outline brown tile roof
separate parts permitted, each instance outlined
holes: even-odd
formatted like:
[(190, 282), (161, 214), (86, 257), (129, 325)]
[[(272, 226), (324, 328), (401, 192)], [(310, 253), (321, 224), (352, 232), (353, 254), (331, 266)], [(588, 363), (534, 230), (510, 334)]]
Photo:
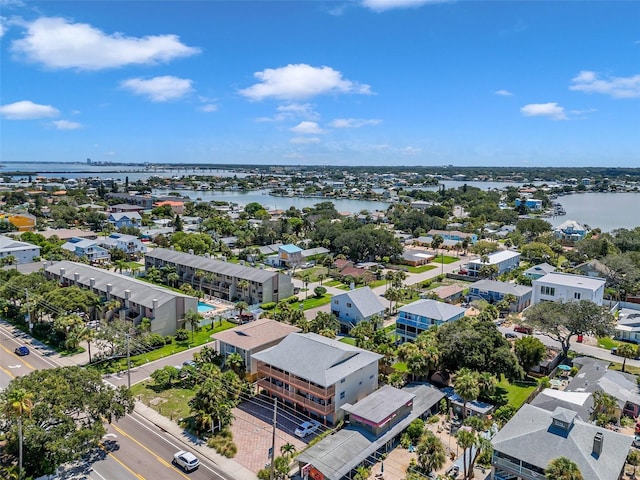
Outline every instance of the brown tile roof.
[(300, 328), (269, 319), (260, 319), (255, 321), (227, 330), (214, 334), (213, 338), (217, 340), (244, 350), (253, 350), (259, 347), (283, 338), (292, 333), (301, 332)]

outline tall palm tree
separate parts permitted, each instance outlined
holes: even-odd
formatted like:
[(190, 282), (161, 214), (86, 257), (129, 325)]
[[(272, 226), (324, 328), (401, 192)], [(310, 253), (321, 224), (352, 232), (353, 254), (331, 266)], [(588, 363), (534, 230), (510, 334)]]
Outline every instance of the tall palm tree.
[(576, 463), (566, 457), (561, 456), (550, 461), (549, 464), (545, 470), (545, 477), (549, 480), (584, 480), (579, 468)]
[(29, 416), (33, 408), (33, 401), (32, 403), (33, 394), (29, 393), (23, 388), (15, 388), (9, 392), (7, 399), (6, 410), (7, 414), (16, 418), (18, 427), (19, 453), (18, 471), (21, 479), (23, 474), (22, 468), (23, 460), (23, 442), (22, 419), (25, 416)]
[(246, 301), (248, 298), (247, 291), (249, 287), (249, 283), (247, 279), (243, 279), (239, 281), (238, 280), (237, 287), (241, 289), (242, 295), (242, 299)]
[(457, 432), (456, 437), (458, 445), (463, 451), (463, 473), (464, 471), (463, 479), (468, 479), (473, 472), (473, 470), (469, 468), (469, 462), (467, 458), (468, 455), (472, 455), (470, 449), (476, 442), (476, 434), (470, 429), (462, 428)]
[(191, 327), (192, 333), (192, 343), (194, 340), (194, 334), (195, 328), (199, 325), (201, 318), (200, 314), (194, 310), (188, 310), (184, 316), (185, 324), (187, 324)]
[(480, 387), (477, 373), (464, 368), (459, 370), (455, 380), (454, 388), (456, 393), (464, 400), (463, 409), (463, 418), (466, 418), (466, 407), (468, 402), (477, 399), (480, 393)]

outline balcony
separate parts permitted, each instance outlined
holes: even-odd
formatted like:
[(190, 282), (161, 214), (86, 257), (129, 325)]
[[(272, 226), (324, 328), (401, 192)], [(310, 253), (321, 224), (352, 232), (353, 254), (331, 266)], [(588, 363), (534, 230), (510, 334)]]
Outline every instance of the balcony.
[(279, 387), (266, 379), (260, 379), (257, 383), (260, 388), (263, 388), (275, 395), (299, 405), (309, 410), (311, 410), (322, 416), (329, 416), (335, 412), (334, 404), (322, 405), (294, 392), (284, 388), (285, 387)]
[(518, 463), (514, 463), (507, 459), (502, 457), (498, 457), (494, 455), (492, 461), (492, 465), (500, 469), (504, 469), (506, 472), (514, 474), (519, 476), (524, 480), (546, 480), (546, 477), (542, 474), (530, 469), (523, 466)]
[(259, 377), (270, 377), (281, 381), (301, 390), (307, 391), (317, 397), (328, 399), (335, 396), (335, 386), (333, 385), (327, 388), (323, 388), (315, 385), (308, 381), (300, 378), (296, 376), (271, 367), (271, 366), (262, 362), (258, 362), (258, 373)]

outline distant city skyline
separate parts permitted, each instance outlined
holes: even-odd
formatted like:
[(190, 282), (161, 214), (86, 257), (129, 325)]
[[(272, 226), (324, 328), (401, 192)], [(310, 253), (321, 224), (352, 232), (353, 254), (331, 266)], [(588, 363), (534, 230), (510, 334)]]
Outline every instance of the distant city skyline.
[(0, 0), (0, 26), (2, 73), (0, 93), (0, 162), (68, 162), (169, 163), (369, 166), (498, 166), (640, 167), (640, 2), (579, 2), (399, 0), (305, 1), (77, 1), (61, 2)]

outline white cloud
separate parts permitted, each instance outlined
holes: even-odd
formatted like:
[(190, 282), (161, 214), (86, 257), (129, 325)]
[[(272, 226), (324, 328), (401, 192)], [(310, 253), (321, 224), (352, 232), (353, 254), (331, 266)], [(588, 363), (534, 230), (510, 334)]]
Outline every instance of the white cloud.
[(359, 119), (349, 118), (347, 119), (336, 119), (331, 122), (330, 126), (334, 128), (359, 128), (365, 126), (372, 125), (376, 125), (380, 124), (383, 120), (375, 119)]
[(402, 149), (401, 152), (403, 155), (410, 156), (415, 155), (421, 152), (422, 150), (423, 149), (411, 146), (407, 146)]
[(149, 79), (133, 78), (121, 82), (121, 87), (125, 88), (136, 94), (146, 96), (155, 102), (161, 102), (173, 100), (180, 98), (192, 91), (192, 80), (188, 79), (183, 79), (172, 76), (160, 76)]
[(609, 95), (614, 98), (636, 98), (640, 97), (640, 74), (628, 77), (612, 77), (604, 79), (599, 77), (598, 73), (591, 71), (581, 71), (578, 75), (571, 80), (573, 84), (568, 89), (575, 91), (581, 91), (587, 93), (599, 93)]
[(567, 118), (563, 107), (561, 107), (555, 102), (549, 102), (551, 103), (537, 104), (530, 104), (526, 105), (520, 109), (521, 113), (525, 116), (544, 116), (549, 117), (555, 120), (562, 120)]
[(286, 100), (298, 100), (324, 94), (348, 93), (353, 94), (371, 94), (370, 85), (361, 84), (343, 78), (342, 73), (326, 66), (315, 67), (305, 64), (291, 64), (284, 67), (273, 69), (267, 69), (253, 74), (260, 82), (238, 92), (251, 100), (262, 100), (269, 97)]
[(6, 32), (5, 21), (5, 17), (0, 16), (0, 38), (2, 38)]
[(260, 117), (255, 120), (258, 122), (280, 122), (300, 118), (304, 118), (310, 120), (317, 120), (320, 116), (314, 109), (313, 105), (309, 103), (286, 103), (288, 104), (281, 105), (277, 107), (277, 113), (272, 117)]
[(295, 133), (304, 135), (305, 134), (320, 134), (325, 132), (319, 127), (318, 123), (314, 122), (306, 121), (302, 121), (296, 126), (291, 128), (290, 130)]
[(60, 112), (55, 108), (50, 105), (45, 105), (37, 104), (27, 100), (26, 100), (0, 106), (0, 114), (3, 118), (13, 120), (27, 120), (53, 117), (58, 116)]
[(294, 137), (290, 139), (290, 143), (297, 144), (316, 144), (320, 142), (320, 138), (316, 137)]
[(218, 110), (218, 106), (214, 104), (212, 104), (208, 103), (210, 104), (205, 104), (201, 106), (198, 108), (200, 111), (208, 113), (217, 111)]
[(451, 0), (362, 0), (362, 5), (367, 8), (379, 12), (397, 8), (403, 8), (420, 7), (429, 4), (445, 3)]
[(513, 96), (513, 93), (507, 90), (503, 89), (502, 89), (494, 92), (494, 94), (502, 96)]
[(52, 123), (54, 127), (60, 130), (73, 130), (81, 128), (83, 126), (80, 123), (66, 120), (59, 120), (57, 121), (53, 121)]
[(141, 37), (128, 37), (120, 33), (107, 34), (91, 25), (83, 23), (73, 23), (61, 17), (42, 17), (27, 25), (27, 32), (24, 38), (12, 42), (12, 51), (31, 62), (41, 64), (47, 67), (56, 69), (73, 68), (88, 70), (99, 70), (137, 64), (153, 64), (161, 62), (167, 62), (176, 58), (185, 57), (199, 53), (200, 49), (184, 45), (176, 35), (153, 35)]

